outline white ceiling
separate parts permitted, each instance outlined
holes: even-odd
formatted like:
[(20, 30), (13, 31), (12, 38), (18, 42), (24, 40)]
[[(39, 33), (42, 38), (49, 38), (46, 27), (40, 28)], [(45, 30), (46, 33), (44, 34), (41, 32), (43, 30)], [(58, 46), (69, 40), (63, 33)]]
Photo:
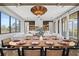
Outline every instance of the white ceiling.
[[(47, 5), (49, 6), (45, 5), (44, 5), (47, 9), (48, 10), (45, 14), (41, 16), (41, 19), (46, 20), (51, 20), (64, 13), (74, 7), (75, 6), (59, 6)], [(27, 20), (27, 17), (29, 20), (33, 20), (37, 19), (37, 16), (32, 13), (31, 10), (31, 8), (35, 5), (30, 5), (28, 6), (7, 6), (7, 7), (19, 15), (24, 19)]]

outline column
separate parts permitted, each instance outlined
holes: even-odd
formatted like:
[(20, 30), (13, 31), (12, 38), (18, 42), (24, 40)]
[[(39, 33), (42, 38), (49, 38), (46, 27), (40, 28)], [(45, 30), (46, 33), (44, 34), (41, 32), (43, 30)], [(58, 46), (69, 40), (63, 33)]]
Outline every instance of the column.
[(56, 20), (56, 34), (58, 34), (58, 20)]
[(68, 24), (69, 18), (69, 14), (67, 14), (67, 30), (66, 28), (67, 32), (66, 38), (69, 39), (69, 31)]
[(59, 34), (62, 35), (62, 24), (61, 19), (60, 17), (59, 28)]

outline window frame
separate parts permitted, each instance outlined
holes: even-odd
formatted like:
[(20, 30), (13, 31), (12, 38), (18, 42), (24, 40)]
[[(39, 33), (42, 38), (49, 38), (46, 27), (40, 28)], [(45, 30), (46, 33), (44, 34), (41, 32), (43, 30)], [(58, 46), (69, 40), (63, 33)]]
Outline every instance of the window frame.
[[(0, 11), (0, 34), (4, 34), (15, 33), (20, 32), (20, 20), (18, 21), (19, 23), (19, 31), (17, 31), (17, 25), (16, 22), (17, 24), (16, 20), (19, 20), (14, 17), (9, 15), (4, 12)], [(3, 13), (9, 16), (9, 32), (7, 33), (8, 32), (2, 33), (1, 32), (1, 13)], [(11, 17), (15, 18), (15, 32), (11, 32)]]

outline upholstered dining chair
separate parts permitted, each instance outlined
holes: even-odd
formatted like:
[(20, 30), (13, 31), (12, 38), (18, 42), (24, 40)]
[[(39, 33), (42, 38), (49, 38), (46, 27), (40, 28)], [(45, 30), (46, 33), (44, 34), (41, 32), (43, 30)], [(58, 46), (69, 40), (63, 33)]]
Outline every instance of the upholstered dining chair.
[(11, 40), (11, 38), (7, 38), (2, 40), (1, 41), (2, 47), (10, 47), (9, 43)]
[(65, 48), (45, 48), (45, 56), (64, 56), (65, 54)]
[(22, 48), (22, 56), (42, 56), (43, 49), (41, 48), (37, 48), (31, 47), (33, 48)]
[(67, 48), (66, 56), (79, 56), (79, 47), (73, 47), (71, 48)]
[(20, 56), (20, 49), (18, 48), (2, 48), (2, 56)]

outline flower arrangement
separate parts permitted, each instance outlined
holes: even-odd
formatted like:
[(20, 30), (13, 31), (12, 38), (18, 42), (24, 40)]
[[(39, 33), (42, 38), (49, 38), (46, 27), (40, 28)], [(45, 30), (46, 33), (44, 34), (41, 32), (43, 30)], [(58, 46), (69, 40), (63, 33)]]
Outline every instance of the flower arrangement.
[(37, 31), (36, 35), (39, 36), (43, 36), (44, 32), (43, 27), (39, 27), (35, 30)]

